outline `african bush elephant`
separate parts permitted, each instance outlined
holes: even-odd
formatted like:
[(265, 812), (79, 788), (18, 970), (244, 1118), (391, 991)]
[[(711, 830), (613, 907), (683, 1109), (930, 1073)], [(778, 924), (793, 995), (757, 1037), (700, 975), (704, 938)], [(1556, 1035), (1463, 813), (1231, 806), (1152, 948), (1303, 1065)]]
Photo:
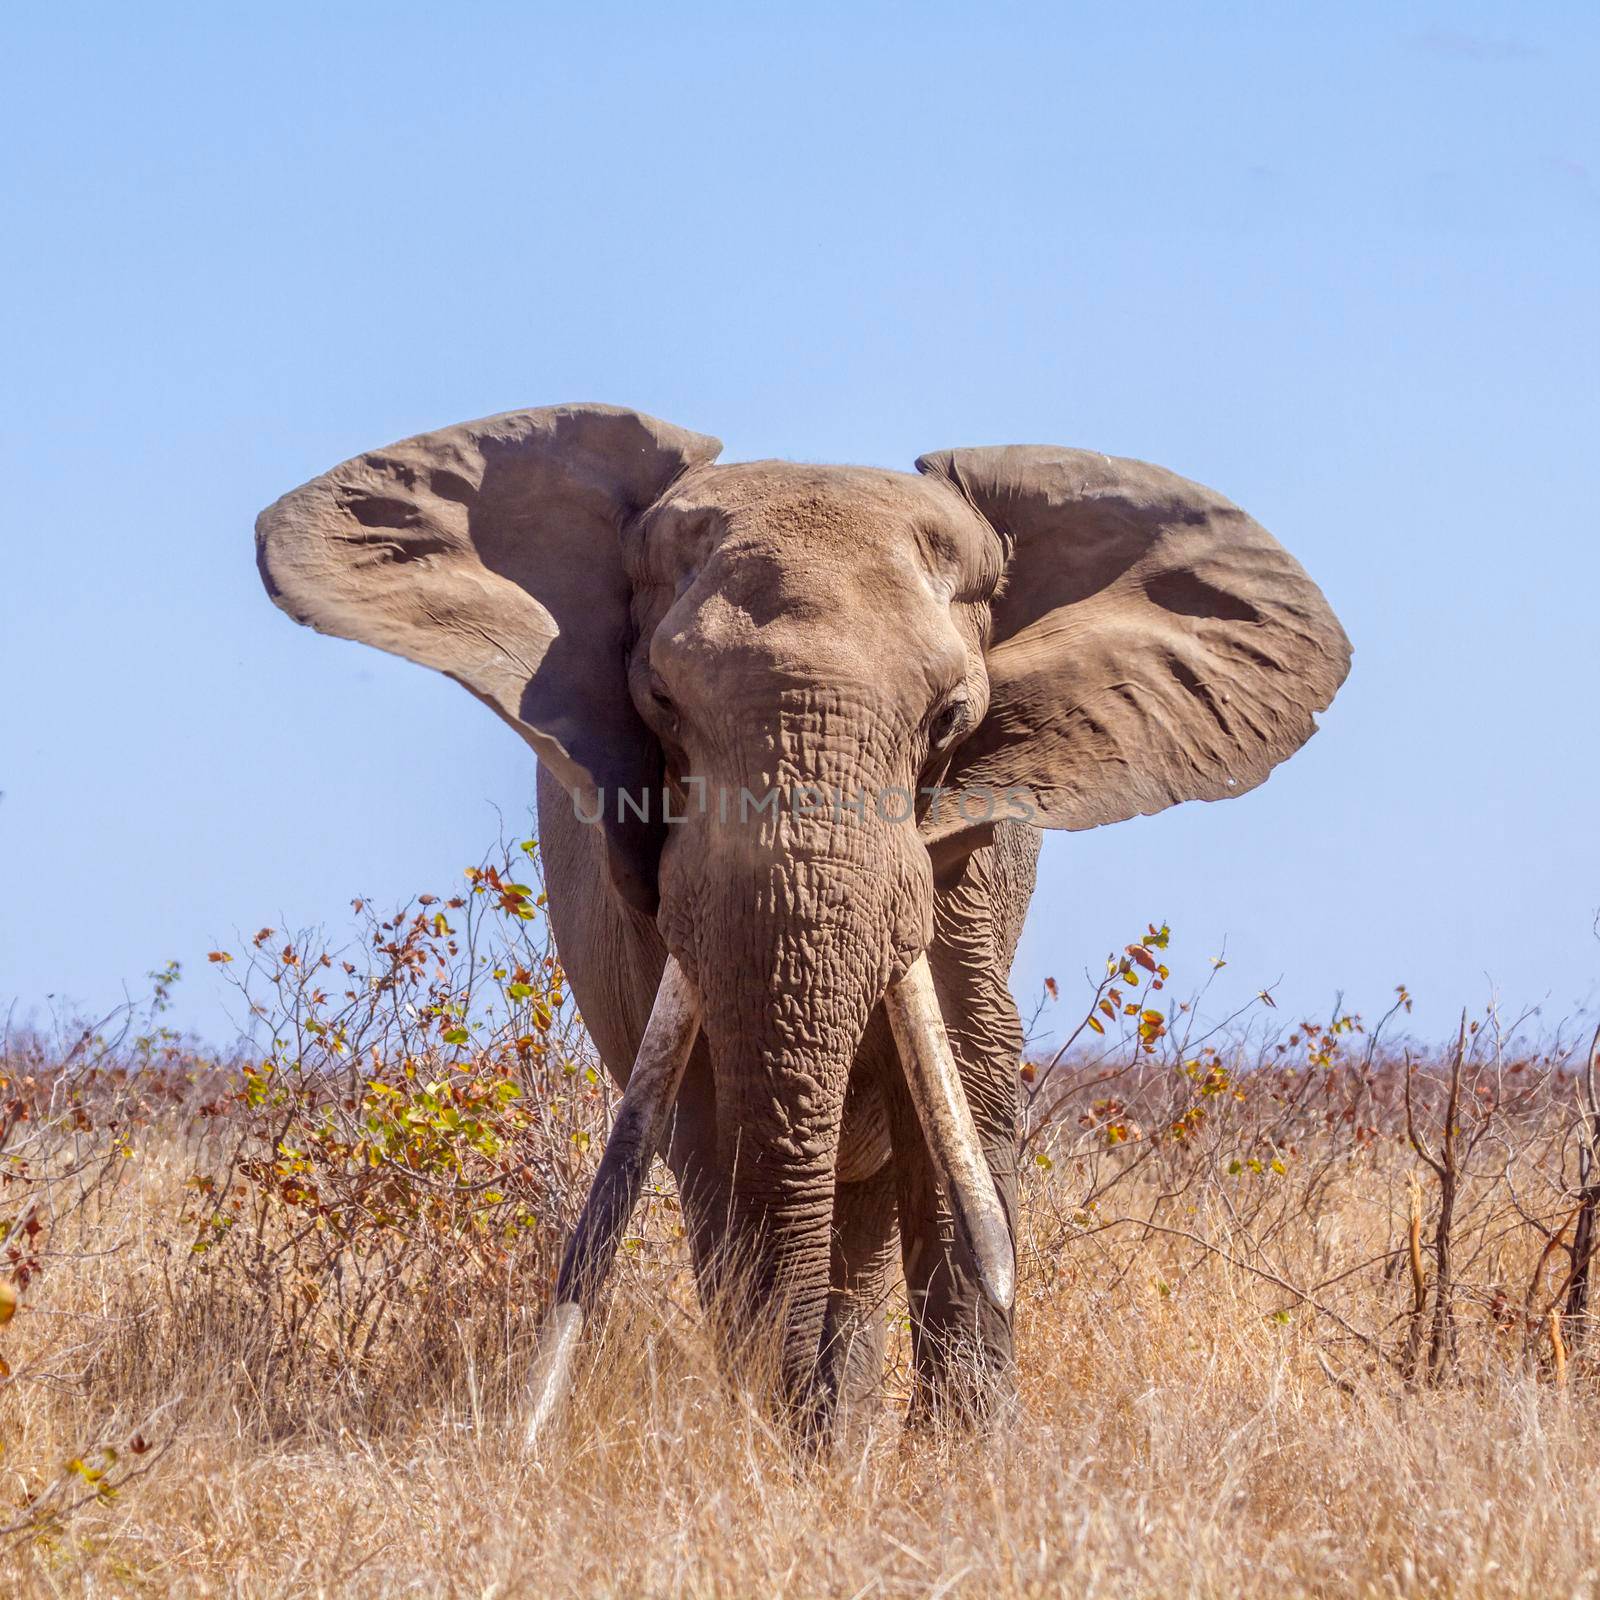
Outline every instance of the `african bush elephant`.
[(584, 403), (515, 412), (421, 436), (346, 462), (280, 500), (257, 521), (258, 564), (271, 597), (296, 620), (444, 671), (515, 727), (540, 758), (538, 797), (554, 931), (582, 1016), (625, 1095), (594, 1191), (567, 1253), (532, 1403), (537, 1423), (559, 1398), (575, 1340), (658, 1147), (677, 1178), (703, 1291), (737, 1258), (740, 1304), (778, 1322), (783, 1397), (805, 1436), (827, 1438), (844, 1403), (870, 1392), (882, 1371), (882, 1302), (898, 1245), (911, 1305), (918, 1412), (986, 1407), (1010, 1380), (1019, 1019), (1006, 982), (1033, 883), (1041, 828), (1080, 829), (1250, 789), (1306, 740), (1349, 669), (1349, 643), (1325, 600), (1297, 563), (1251, 519), (1216, 493), (1147, 463), (1055, 447), (956, 448), (919, 458), (916, 473), (771, 461), (715, 465), (720, 443), (626, 409)]

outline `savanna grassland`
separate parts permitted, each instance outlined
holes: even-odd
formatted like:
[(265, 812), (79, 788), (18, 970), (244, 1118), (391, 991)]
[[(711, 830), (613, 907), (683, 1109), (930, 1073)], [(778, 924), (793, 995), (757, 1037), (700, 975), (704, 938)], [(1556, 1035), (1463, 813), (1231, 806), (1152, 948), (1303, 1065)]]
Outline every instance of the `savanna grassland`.
[(589, 1344), (574, 1403), (538, 1461), (519, 1455), (515, 1417), (532, 1334), (604, 1138), (613, 1095), (573, 1015), (545, 929), (532, 845), (473, 873), (460, 894), (384, 915), (357, 903), (358, 933), (341, 953), (274, 929), (214, 954), (261, 1028), (250, 1053), (207, 1056), (162, 1026), (175, 971), (157, 974), (149, 1003), (86, 1026), (10, 1035), (0, 1067), (0, 1566), (5, 1594), (896, 1595), (1588, 1595), (1600, 1588), (1600, 1330), (1591, 1330), (1596, 1123), (1588, 1034), (1531, 1047), (1491, 1012), (1433, 1051), (1403, 1047), (1404, 994), (1387, 1019), (1286, 1020), (1265, 999), (1212, 1027), (1177, 1000), (1164, 927), (1119, 948), (1095, 992), (1046, 1000), (1062, 1050), (1026, 1064), (1016, 1410), (992, 1437), (905, 1433), (906, 1308), (887, 1303), (891, 1356), (883, 1403), (827, 1459), (798, 1465), (752, 1376), (725, 1380), (689, 1280), (676, 1204), (662, 1168), (626, 1245), (602, 1335)]

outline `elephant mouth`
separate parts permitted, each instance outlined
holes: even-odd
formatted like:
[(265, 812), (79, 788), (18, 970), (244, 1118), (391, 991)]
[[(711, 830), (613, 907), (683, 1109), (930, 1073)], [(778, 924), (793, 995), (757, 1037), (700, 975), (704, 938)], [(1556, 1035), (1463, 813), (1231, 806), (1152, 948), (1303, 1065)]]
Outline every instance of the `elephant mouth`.
[[(702, 1002), (695, 983), (669, 954), (646, 1029), (594, 1182), (562, 1260), (554, 1302), (541, 1333), (528, 1399), (526, 1442), (532, 1450), (570, 1391), (574, 1354), (642, 1193), (652, 1158), (660, 1146), (701, 1023)], [(1015, 1290), (1015, 1260), (1009, 1229), (953, 1056), (925, 953), (886, 988), (883, 1000), (912, 1099), (933, 1161), (971, 1254), (983, 1294), (1001, 1312), (1009, 1311)]]

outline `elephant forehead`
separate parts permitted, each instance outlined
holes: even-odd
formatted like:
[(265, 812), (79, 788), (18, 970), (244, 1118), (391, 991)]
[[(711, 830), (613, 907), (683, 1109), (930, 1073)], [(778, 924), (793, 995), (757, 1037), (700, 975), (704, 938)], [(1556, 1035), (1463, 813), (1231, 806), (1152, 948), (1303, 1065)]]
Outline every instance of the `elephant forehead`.
[(973, 588), (973, 575), (989, 571), (984, 540), (999, 541), (958, 497), (907, 475), (872, 469), (757, 463), (694, 473), (674, 487), (635, 534), (629, 552), (640, 652), (667, 679), (679, 701), (717, 699), (726, 692), (712, 669), (736, 671), (745, 689), (775, 673), (784, 681), (874, 682), (885, 696), (898, 687), (919, 700), (930, 677), (941, 683), (960, 674), (966, 659), (964, 636), (952, 621), (951, 603)]

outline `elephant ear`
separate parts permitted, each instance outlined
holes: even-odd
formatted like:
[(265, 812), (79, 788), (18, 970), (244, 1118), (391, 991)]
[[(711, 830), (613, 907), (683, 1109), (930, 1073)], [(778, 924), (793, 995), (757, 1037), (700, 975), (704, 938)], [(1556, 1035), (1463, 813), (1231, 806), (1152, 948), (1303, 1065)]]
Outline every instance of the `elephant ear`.
[[(920, 457), (918, 470), (951, 483), (998, 532), (1009, 551), (1006, 574), (992, 609), (993, 627), (987, 662), (992, 700), (986, 718), (956, 753), (947, 786), (968, 791), (1012, 792), (1040, 826), (1078, 830), (1154, 812), (1188, 799), (1222, 799), (1251, 789), (1305, 742), (1349, 670), (1350, 644), (1323, 596), (1296, 561), (1252, 519), (1217, 493), (1148, 463), (1056, 447), (1019, 446), (946, 451)], [(962, 831), (955, 807), (945, 802), (934, 837)]]
[(261, 514), (256, 525), (258, 564), (269, 595), (289, 615), (323, 633), (360, 641), (441, 671), (464, 686), (515, 728), (566, 787), (592, 807), (600, 789), (642, 788), (653, 778), (654, 743), (630, 702), (624, 671), (631, 595), (623, 564), (620, 530), (686, 470), (716, 458), (721, 443), (620, 407), (568, 405), (513, 412), (424, 434), (347, 461), (282, 498)]

